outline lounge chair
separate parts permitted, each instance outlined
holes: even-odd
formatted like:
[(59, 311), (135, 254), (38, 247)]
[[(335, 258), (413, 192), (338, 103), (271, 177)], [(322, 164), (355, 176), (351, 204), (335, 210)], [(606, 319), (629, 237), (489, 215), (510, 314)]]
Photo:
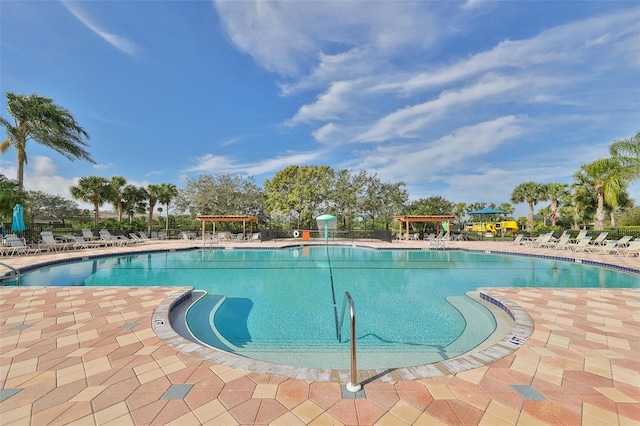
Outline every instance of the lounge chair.
[(625, 254), (625, 257), (633, 256), (637, 256), (640, 257), (640, 239), (636, 238), (635, 240), (631, 241), (630, 242), (628, 246), (619, 248), (618, 251), (620, 255)]
[(611, 254), (620, 255), (620, 249), (625, 249), (629, 244), (629, 242), (634, 238), (630, 236), (624, 236), (618, 240), (614, 240), (608, 241), (606, 245), (602, 247), (598, 254)]
[(570, 240), (570, 243), (577, 244), (578, 242), (586, 237), (587, 237), (588, 230), (581, 230), (576, 237)]
[(523, 245), (524, 243), (523, 239), (524, 235), (525, 234), (518, 234), (515, 238), (512, 243), (514, 245)]
[(99, 238), (94, 236), (93, 232), (89, 229), (87, 228), (83, 228), (82, 231), (82, 236), (85, 241), (91, 241), (98, 240)]
[(257, 233), (252, 233), (249, 239), (251, 241), (260, 241), (261, 237), (261, 236), (260, 232), (255, 232)]
[(168, 239), (168, 235), (166, 231), (159, 231), (157, 234), (158, 239), (165, 240), (163, 239)]
[(82, 237), (73, 237), (74, 242), (73, 247), (75, 249), (86, 249), (104, 247), (108, 244), (104, 241), (87, 241)]
[(16, 236), (6, 236), (6, 241), (11, 245), (9, 246), (13, 249), (11, 255), (18, 254), (18, 255), (23, 254), (35, 254), (40, 252), (42, 249), (31, 247), (25, 244), (24, 241)]
[(57, 241), (54, 237), (53, 232), (49, 231), (42, 231), (40, 234), (42, 239), (42, 243), (37, 246), (42, 250), (50, 251), (52, 250), (56, 252), (60, 250), (63, 251), (68, 249), (73, 248), (73, 244), (66, 243)]
[(115, 245), (122, 246), (132, 242), (127, 238), (122, 236), (118, 237), (111, 235), (109, 231), (105, 229), (99, 231), (101, 239), (108, 245), (115, 246)]
[(601, 232), (595, 239), (591, 241), (592, 246), (593, 245), (597, 245), (602, 246), (606, 244), (607, 243), (606, 238), (608, 234), (608, 232)]
[(557, 250), (566, 249), (568, 248), (570, 237), (567, 235), (563, 236), (561, 236), (559, 240), (555, 242), (550, 242), (547, 246), (548, 248), (552, 248)]
[(541, 235), (535, 240), (530, 243), (530, 247), (536, 248), (543, 248), (548, 246), (548, 245), (551, 241), (553, 234), (553, 232), (549, 232), (549, 233)]
[(147, 241), (143, 239), (135, 233), (131, 232), (129, 234), (131, 242), (135, 244), (143, 244), (147, 243)]
[[(150, 238), (147, 236), (145, 232), (141, 231), (137, 233), (143, 241), (144, 240), (146, 242), (151, 242), (152, 240), (152, 238)], [(152, 234), (153, 236), (153, 233)]]
[(589, 244), (591, 237), (584, 237), (577, 242), (575, 243), (569, 243), (567, 244), (568, 248), (572, 250), (577, 252), (581, 251), (586, 252), (591, 252), (592, 248)]

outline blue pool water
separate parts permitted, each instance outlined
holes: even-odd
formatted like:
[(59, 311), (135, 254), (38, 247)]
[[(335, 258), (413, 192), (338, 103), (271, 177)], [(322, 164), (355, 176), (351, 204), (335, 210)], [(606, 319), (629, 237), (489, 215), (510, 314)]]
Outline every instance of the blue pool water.
[(347, 290), (355, 300), (358, 324), (357, 339), (360, 368), (388, 368), (430, 363), (462, 354), (483, 342), (495, 329), (495, 320), (488, 310), (468, 298), (465, 293), (480, 287), (640, 287), (640, 276), (596, 267), (549, 259), (477, 253), (462, 251), (374, 250), (351, 247), (316, 246), (268, 250), (202, 250), (140, 254), (103, 258), (48, 267), (25, 274), (20, 285), (153, 286), (191, 286), (209, 292), (188, 311), (187, 320), (192, 333), (201, 341), (224, 350), (264, 361), (315, 368), (348, 368), (349, 330), (347, 313), (340, 328), (344, 295)]

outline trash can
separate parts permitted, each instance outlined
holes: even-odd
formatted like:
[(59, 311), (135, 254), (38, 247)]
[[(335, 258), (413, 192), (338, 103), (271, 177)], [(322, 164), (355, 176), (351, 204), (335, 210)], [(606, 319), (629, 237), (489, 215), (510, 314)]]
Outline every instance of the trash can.
[(302, 239), (305, 241), (309, 241), (310, 239), (310, 231), (306, 230), (307, 231), (302, 231)]

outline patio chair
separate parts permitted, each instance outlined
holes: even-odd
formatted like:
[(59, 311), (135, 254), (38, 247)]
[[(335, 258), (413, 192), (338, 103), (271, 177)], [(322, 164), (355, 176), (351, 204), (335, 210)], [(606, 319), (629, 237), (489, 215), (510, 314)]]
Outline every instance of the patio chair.
[(130, 234), (129, 232), (130, 239), (133, 245), (134, 244), (143, 244), (147, 243), (147, 241), (143, 239), (135, 233), (131, 232)]
[(567, 246), (570, 249), (577, 252), (581, 251), (586, 252), (591, 252), (592, 248), (589, 244), (589, 243), (592, 238), (590, 237), (584, 237), (577, 242), (575, 243), (568, 243)]
[(608, 232), (601, 232), (595, 239), (591, 241), (592, 246), (593, 245), (597, 245), (602, 246), (606, 244), (607, 243), (606, 238), (608, 234)]
[(13, 248), (12, 255), (17, 254), (22, 254), (26, 255), (39, 253), (41, 250), (40, 248), (36, 248), (26, 245), (24, 241), (16, 236), (6, 236), (6, 240), (10, 245), (11, 248)]
[(577, 244), (578, 242), (586, 237), (587, 237), (588, 230), (581, 230), (576, 237), (570, 240), (570, 243)]
[(618, 240), (614, 240), (608, 241), (606, 245), (602, 247), (598, 254), (609, 254), (620, 255), (620, 249), (626, 248), (629, 244), (629, 242), (634, 238), (630, 236), (624, 236)]
[(88, 241), (83, 238), (85, 237), (73, 237), (74, 242), (73, 247), (75, 249), (88, 249), (95, 248), (104, 247), (108, 244), (104, 241), (98, 241), (100, 240), (92, 241)]
[(515, 238), (512, 243), (514, 245), (524, 245), (524, 241), (523, 240), (524, 234), (518, 234)]
[[(144, 240), (146, 242), (151, 242), (152, 240), (152, 238), (149, 238), (144, 231), (139, 231), (138, 234), (142, 240)], [(153, 233), (152, 234), (153, 236)], [(157, 236), (157, 233), (156, 234)]]
[(82, 230), (82, 236), (84, 240), (89, 241), (98, 240), (99, 238), (95, 236), (91, 230), (92, 229), (84, 228)]
[(569, 248), (566, 246), (568, 246), (570, 238), (568, 235), (564, 235), (566, 236), (561, 236), (559, 240), (555, 242), (550, 242), (546, 247), (554, 249), (559, 250), (563, 250)]
[(40, 234), (42, 239), (42, 243), (37, 246), (42, 250), (50, 251), (52, 250), (56, 252), (60, 250), (64, 251), (69, 249), (73, 247), (73, 244), (66, 243), (57, 241), (51, 231), (42, 231)]
[(628, 246), (619, 248), (618, 251), (620, 255), (625, 254), (625, 257), (633, 256), (637, 256), (640, 257), (640, 239), (636, 238), (635, 240), (631, 241), (630, 241)]
[(101, 238), (106, 244), (106, 245), (115, 246), (115, 245), (122, 246), (128, 242), (130, 243), (130, 240), (127, 238), (122, 238), (111, 235), (109, 231), (105, 229), (99, 230), (99, 234)]

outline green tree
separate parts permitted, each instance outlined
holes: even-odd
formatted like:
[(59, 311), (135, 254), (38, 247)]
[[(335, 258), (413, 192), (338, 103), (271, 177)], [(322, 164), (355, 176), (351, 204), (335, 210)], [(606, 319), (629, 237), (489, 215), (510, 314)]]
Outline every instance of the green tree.
[(126, 178), (119, 176), (113, 176), (110, 181), (111, 193), (108, 201), (112, 203), (116, 209), (118, 213), (118, 219), (119, 223), (122, 219), (123, 213), (123, 195), (122, 191), (127, 182)]
[(99, 176), (81, 177), (76, 185), (70, 188), (71, 196), (75, 199), (86, 202), (92, 203), (94, 211), (94, 228), (97, 229), (99, 221), (99, 208), (107, 201), (108, 201), (111, 194), (111, 190), (110, 181), (103, 177)]
[(123, 207), (127, 212), (128, 215), (129, 229), (132, 229), (133, 218), (135, 213), (146, 213), (146, 202), (150, 196), (145, 189), (136, 186), (132, 184), (130, 184), (123, 187), (122, 192)]
[(511, 196), (511, 202), (516, 203), (521, 203), (526, 202), (529, 206), (529, 229), (533, 229), (534, 217), (534, 207), (538, 202), (540, 197), (543, 196), (541, 185), (535, 182), (530, 181), (521, 184), (515, 187)]
[(550, 207), (550, 211), (551, 225), (556, 226), (558, 215), (559, 202), (566, 195), (568, 191), (568, 187), (566, 184), (558, 183), (546, 183), (548, 184), (543, 184), (541, 189), (544, 194), (544, 199), (550, 200), (551, 204)]
[(27, 194), (21, 190), (19, 184), (15, 181), (10, 180), (4, 175), (0, 174), (0, 220), (4, 221), (10, 219), (13, 214), (13, 209), (16, 204), (24, 204), (27, 197)]
[(27, 212), (33, 223), (37, 215), (45, 215), (59, 219), (60, 219), (64, 225), (67, 218), (80, 215), (80, 210), (78, 204), (61, 196), (48, 194), (40, 191), (27, 191), (28, 205)]
[(165, 229), (168, 233), (169, 217), (169, 206), (172, 200), (176, 198), (179, 193), (176, 185), (167, 183), (161, 183), (160, 186), (161, 190), (158, 199), (159, 202), (166, 205), (166, 212)]
[(297, 223), (296, 227), (305, 227), (309, 229), (313, 226), (313, 217), (322, 210), (327, 210), (331, 206), (329, 201), (333, 185), (335, 173), (330, 166), (300, 166), (292, 165), (277, 172), (271, 180), (264, 180), (265, 208), (268, 213), (288, 217)]
[(154, 184), (149, 184), (146, 189), (147, 196), (149, 205), (148, 210), (148, 233), (151, 234), (153, 227), (153, 211), (157, 202), (162, 195), (162, 186)]
[(610, 157), (603, 159), (599, 159), (591, 163), (582, 165), (580, 169), (575, 173), (574, 177), (578, 183), (587, 187), (595, 194), (596, 206), (594, 221), (594, 230), (599, 231), (604, 230), (605, 198), (610, 201), (610, 206), (617, 207), (617, 198), (622, 187), (617, 180), (611, 178), (611, 174), (615, 174), (617, 169), (620, 167), (620, 163)]
[(0, 116), (0, 124), (6, 129), (7, 137), (0, 145), (0, 152), (4, 153), (13, 145), (17, 156), (17, 177), (19, 188), (23, 190), (24, 172), (24, 165), (28, 163), (26, 149), (27, 141), (30, 140), (53, 149), (70, 160), (81, 159), (94, 163), (90, 155), (83, 147), (88, 146), (85, 140), (89, 138), (88, 134), (76, 121), (70, 112), (55, 103), (52, 99), (37, 95), (17, 95), (8, 91), (7, 95), (7, 110), (13, 119), (13, 123)]

